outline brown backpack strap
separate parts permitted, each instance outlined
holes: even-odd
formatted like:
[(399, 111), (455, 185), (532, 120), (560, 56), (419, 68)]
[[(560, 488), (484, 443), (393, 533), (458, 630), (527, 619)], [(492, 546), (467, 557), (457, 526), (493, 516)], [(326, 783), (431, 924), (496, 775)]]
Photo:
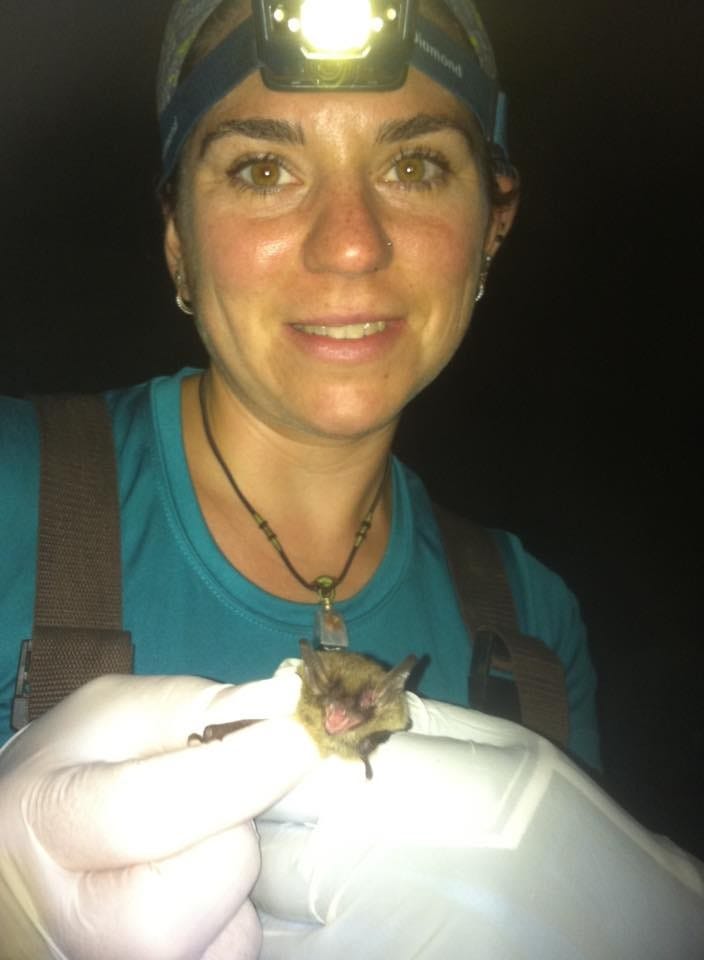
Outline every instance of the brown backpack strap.
[(108, 673), (129, 673), (132, 669), (133, 653), (130, 634), (122, 630), (122, 603), (119, 505), (116, 464), (110, 417), (102, 395), (69, 395), (34, 398), (40, 429), (40, 459), (39, 527), (35, 607), (32, 640), (24, 642), (13, 712), (13, 726), (17, 729), (46, 711), (79, 686), (97, 676)]
[(434, 504), (434, 509), (453, 574), (463, 616), (473, 643), (473, 664), (469, 682), (471, 706), (486, 709), (490, 669), (511, 674), (516, 687), (521, 723), (564, 747), (568, 741), (569, 715), (564, 668), (556, 654), (541, 641), (520, 633), (510, 587), (498, 545), (489, 530)]

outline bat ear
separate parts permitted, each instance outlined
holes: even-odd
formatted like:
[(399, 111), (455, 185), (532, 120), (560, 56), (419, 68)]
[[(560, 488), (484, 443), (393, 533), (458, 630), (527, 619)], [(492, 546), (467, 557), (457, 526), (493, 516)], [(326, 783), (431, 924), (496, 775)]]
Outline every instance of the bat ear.
[(303, 674), (305, 679), (311, 688), (315, 693), (321, 693), (325, 688), (327, 684), (327, 678), (324, 664), (324, 660), (320, 653), (314, 650), (305, 639), (300, 639), (300, 651), (303, 664)]
[(395, 667), (385, 676), (380, 692), (379, 699), (380, 703), (387, 703), (397, 698), (403, 691), (409, 676), (418, 661), (416, 655), (409, 655), (399, 664)]

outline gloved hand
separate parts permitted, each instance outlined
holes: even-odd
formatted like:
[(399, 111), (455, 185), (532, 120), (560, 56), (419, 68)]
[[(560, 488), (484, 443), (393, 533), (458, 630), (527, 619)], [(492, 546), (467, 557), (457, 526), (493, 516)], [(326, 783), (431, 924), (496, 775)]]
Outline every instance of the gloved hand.
[[(372, 756), (373, 781), (365, 780), (363, 764), (330, 758), (316, 763), (317, 751), (301, 727), (287, 719), (298, 697), (298, 679), (289, 666), (273, 680), (232, 689), (192, 678), (106, 678), (85, 688), (16, 737), (0, 756), (0, 959), (67, 957), (71, 960), (255, 957), (260, 944), (257, 922), (247, 898), (259, 865), (256, 840), (246, 820), (258, 812), (263, 868), (252, 894), (265, 928), (260, 960), (377, 960), (413, 956), (423, 960), (482, 960), (563, 960), (567, 955), (592, 960), (618, 955), (619, 960), (687, 960), (704, 952), (704, 870), (698, 861), (640, 827), (556, 749), (521, 727), (467, 710), (411, 698), (413, 733), (395, 735)], [(183, 750), (183, 740), (206, 725), (259, 715), (278, 717), (220, 740)]]
[(261, 839), (262, 871), (251, 896), (262, 917), (264, 935), (261, 960), (383, 960), (412, 957), (421, 960), (563, 960), (569, 956), (583, 960), (686, 960), (704, 956), (704, 865), (637, 824), (559, 750), (523, 727), (476, 712), (409, 696), (412, 732), (395, 734), (372, 755), (373, 779), (366, 781), (362, 764), (330, 758), (320, 765), (276, 805), (256, 819)]
[[(262, 931), (248, 897), (259, 870), (259, 847), (251, 819), (287, 792), (319, 760), (316, 748), (301, 726), (289, 719), (298, 699), (300, 680), (290, 671), (274, 679), (235, 687), (190, 677), (103, 677), (82, 688), (10, 740), (0, 754), (0, 960), (42, 960), (47, 957), (75, 960), (197, 960), (242, 960), (258, 956)], [(208, 724), (254, 717), (272, 717), (219, 741), (188, 747), (187, 738)]]

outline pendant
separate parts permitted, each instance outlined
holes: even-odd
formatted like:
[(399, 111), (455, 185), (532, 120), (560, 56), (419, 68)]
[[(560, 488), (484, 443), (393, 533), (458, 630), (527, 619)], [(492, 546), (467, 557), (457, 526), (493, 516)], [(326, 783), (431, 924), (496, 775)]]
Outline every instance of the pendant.
[(314, 627), (314, 641), (324, 649), (346, 649), (349, 645), (347, 630), (344, 618), (332, 607), (335, 595), (335, 579), (329, 576), (321, 575), (315, 581), (318, 594), (320, 598), (320, 605), (316, 612)]
[(347, 631), (344, 619), (333, 607), (327, 609), (321, 606), (317, 608), (314, 627), (314, 642), (324, 649), (347, 649), (349, 644)]

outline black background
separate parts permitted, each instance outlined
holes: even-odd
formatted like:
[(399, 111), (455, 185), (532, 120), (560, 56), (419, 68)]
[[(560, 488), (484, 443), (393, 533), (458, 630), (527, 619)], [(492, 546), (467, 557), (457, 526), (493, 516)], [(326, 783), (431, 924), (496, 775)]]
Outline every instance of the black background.
[[(485, 522), (515, 530), (534, 553), (561, 573), (580, 597), (600, 678), (600, 707), (607, 789), (640, 820), (704, 858), (702, 766), (704, 759), (704, 654), (701, 641), (700, 488), (695, 443), (699, 431), (702, 195), (704, 9), (700, 0), (484, 0), (481, 4), (511, 101), (511, 152), (524, 177), (521, 215), (493, 271), (468, 340), (442, 379), (412, 405), (401, 428), (398, 451), (423, 474), (434, 497)], [(152, 93), (159, 41), (170, 0), (0, 0), (0, 208), (2, 212), (0, 391), (19, 395), (29, 391), (92, 390), (127, 384), (203, 359), (189, 321), (176, 310), (161, 253), (160, 218), (153, 194), (159, 159)]]

